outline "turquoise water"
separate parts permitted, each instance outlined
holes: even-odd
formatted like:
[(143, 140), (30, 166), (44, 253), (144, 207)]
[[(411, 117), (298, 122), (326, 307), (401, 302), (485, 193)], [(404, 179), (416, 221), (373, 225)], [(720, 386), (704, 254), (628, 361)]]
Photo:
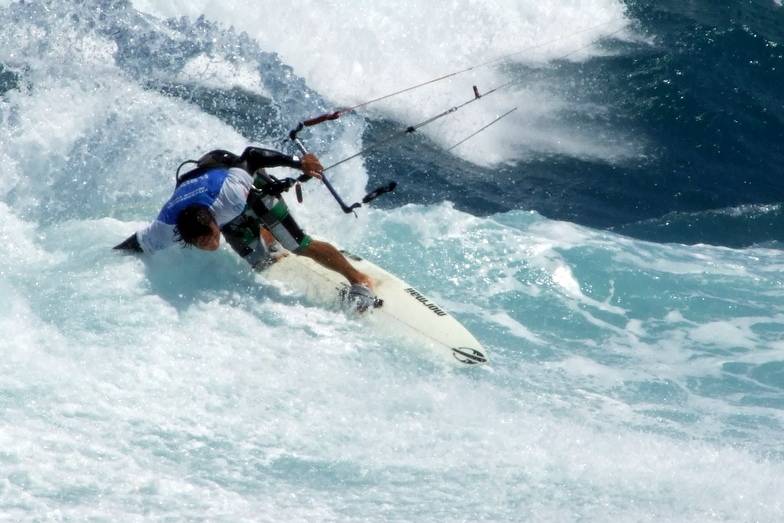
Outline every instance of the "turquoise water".
[[(784, 266), (776, 242), (744, 248), (649, 241), (544, 215), (523, 205), (470, 211), (474, 194), (444, 193), (436, 179), (459, 176), (445, 166), (479, 166), (492, 155), (499, 171), (531, 162), (510, 152), (518, 147), (552, 153), (555, 166), (565, 158), (611, 164), (640, 153), (637, 145), (602, 148), (587, 134), (574, 134), (555, 97), (519, 109), (530, 116), (535, 108), (547, 126), (520, 127), (514, 145), (482, 135), (476, 148), (451, 157), (441, 144), (470, 124), (446, 122), (428, 137), (420, 158), (406, 148), (392, 148), (390, 170), (424, 168), (416, 177), (433, 201), (412, 201), (398, 195), (346, 217), (319, 185), (305, 185), (305, 205), (291, 205), (308, 231), (331, 239), (398, 274), (458, 317), (488, 348), (491, 366), (459, 369), (404, 341), (375, 334), (365, 322), (314, 305), (250, 272), (225, 246), (216, 253), (174, 249), (148, 259), (117, 255), (109, 249), (151, 218), (170, 192), (178, 163), (216, 145), (238, 151), (249, 142), (278, 147), (291, 122), (326, 110), (340, 94), (368, 98), (374, 86), (329, 77), (336, 64), (321, 65), (345, 43), (335, 28), (350, 21), (377, 20), (363, 47), (381, 46), (380, 33), (412, 22), (408, 15), (355, 4), (361, 19), (308, 4), (299, 17), (321, 16), (323, 56), (314, 61), (301, 42), (271, 41), (278, 28), (258, 14), (237, 18), (245, 3), (91, 2), (5, 4), (0, 10), (4, 31), (0, 48), (0, 188), (0, 330), (0, 519), (19, 521), (775, 521), (782, 520), (784, 392)], [(327, 162), (355, 152), (379, 121), (405, 123), (434, 111), (428, 97), (345, 118), (306, 137)], [(570, 16), (626, 18), (622, 4), (597, 0), (559, 9), (555, 18), (533, 2), (509, 2), (507, 17), (493, 17), (490, 3), (475, 7), (477, 39), (526, 20), (540, 27), (538, 39), (552, 42)], [(380, 174), (361, 162), (336, 170), (332, 180), (347, 199), (358, 199)], [(361, 49), (347, 54), (366, 75), (386, 72), (384, 62), (363, 62)], [(449, 42), (447, 27), (434, 24), (431, 33), (418, 33), (425, 43)], [(403, 55), (389, 65), (412, 75), (425, 66)], [(270, 15), (291, 24), (291, 11), (267, 5)], [(568, 49), (532, 53), (545, 64)], [(193, 18), (164, 23), (164, 16), (189, 15)], [(212, 18), (195, 23), (199, 8)], [(588, 50), (575, 63), (592, 64)], [(263, 29), (241, 36), (255, 21)], [(433, 45), (427, 60), (442, 56)]]

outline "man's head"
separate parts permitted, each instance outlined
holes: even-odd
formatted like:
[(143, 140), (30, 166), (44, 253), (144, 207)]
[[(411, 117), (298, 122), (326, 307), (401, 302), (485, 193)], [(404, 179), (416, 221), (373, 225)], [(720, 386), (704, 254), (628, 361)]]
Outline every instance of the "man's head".
[(220, 231), (214, 218), (208, 207), (201, 205), (190, 205), (181, 211), (177, 218), (176, 225), (174, 230), (177, 240), (188, 246), (194, 246), (202, 250), (213, 251), (219, 247), (220, 243)]

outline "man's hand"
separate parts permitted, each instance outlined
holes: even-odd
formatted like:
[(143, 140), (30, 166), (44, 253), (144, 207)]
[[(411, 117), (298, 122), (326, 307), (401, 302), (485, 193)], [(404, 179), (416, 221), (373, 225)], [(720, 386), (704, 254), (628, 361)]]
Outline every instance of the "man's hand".
[(301, 159), (301, 169), (305, 175), (319, 179), (323, 179), (320, 171), (324, 169), (317, 157), (313, 154), (308, 153), (304, 155)]

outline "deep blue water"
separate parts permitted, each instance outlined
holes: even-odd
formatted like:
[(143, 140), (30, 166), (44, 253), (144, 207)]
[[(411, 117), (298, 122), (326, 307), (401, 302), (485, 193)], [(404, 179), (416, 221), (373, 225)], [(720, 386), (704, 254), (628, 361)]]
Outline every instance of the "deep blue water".
[[(645, 141), (642, 156), (613, 162), (545, 154), (509, 165), (484, 169), (430, 154), (427, 144), (409, 143), (371, 153), (371, 173), (409, 172), (410, 163), (429, 162), (427, 177), (417, 171), (404, 185), (396, 202), (434, 202), (449, 198), (459, 208), (481, 216), (514, 209), (533, 209), (548, 217), (616, 231), (651, 241), (743, 246), (782, 241), (784, 185), (784, 10), (769, 0), (743, 2), (628, 2), (629, 15), (646, 42), (634, 43), (607, 41), (602, 44), (612, 55), (577, 64), (566, 62), (536, 73), (567, 98), (580, 103), (593, 103), (609, 108), (601, 117), (600, 126), (623, 130)], [(379, 122), (380, 132), (368, 131), (371, 141), (388, 134), (387, 126)], [(576, 125), (586, 123), (586, 115), (564, 115)], [(525, 82), (530, 71), (521, 70)]]

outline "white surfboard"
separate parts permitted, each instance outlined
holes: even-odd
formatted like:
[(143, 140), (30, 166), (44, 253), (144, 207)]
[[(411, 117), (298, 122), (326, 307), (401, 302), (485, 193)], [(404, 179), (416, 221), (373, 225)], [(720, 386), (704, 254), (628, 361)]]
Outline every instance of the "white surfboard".
[[(372, 310), (373, 322), (389, 334), (401, 335), (432, 350), (451, 361), (461, 365), (480, 365), (488, 363), (488, 357), (478, 340), (458, 321), (432, 300), (400, 279), (374, 264), (350, 253), (343, 251), (351, 263), (359, 270), (371, 276), (376, 283), (376, 295), (383, 303)], [(330, 305), (337, 302), (339, 291), (348, 284), (342, 276), (319, 265), (306, 257), (289, 254), (262, 272), (262, 276), (271, 280), (282, 282), (304, 294), (307, 298), (321, 304)]]

